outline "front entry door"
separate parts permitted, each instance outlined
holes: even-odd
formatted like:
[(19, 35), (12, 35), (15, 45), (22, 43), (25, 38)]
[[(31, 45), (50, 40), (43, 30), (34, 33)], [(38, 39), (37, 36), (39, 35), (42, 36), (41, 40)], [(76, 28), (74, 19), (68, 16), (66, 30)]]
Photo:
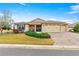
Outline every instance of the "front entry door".
[(36, 32), (41, 32), (42, 26), (40, 25), (36, 25)]

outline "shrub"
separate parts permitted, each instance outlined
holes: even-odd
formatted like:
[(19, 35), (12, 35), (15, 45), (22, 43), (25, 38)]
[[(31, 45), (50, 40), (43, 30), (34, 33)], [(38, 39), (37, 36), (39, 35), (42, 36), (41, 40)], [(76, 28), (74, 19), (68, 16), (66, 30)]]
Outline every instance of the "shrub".
[(4, 26), (1, 28), (5, 30), (10, 30), (12, 28)]
[(11, 28), (9, 27), (6, 28), (7, 30), (11, 30)]
[(31, 31), (26, 31), (25, 34), (33, 37), (40, 38), (50, 38), (50, 35), (47, 33), (38, 33)]
[(79, 23), (78, 23), (74, 26), (73, 31), (75, 32), (79, 32)]
[(20, 32), (16, 29), (13, 29), (14, 34), (15, 33), (19, 33)]
[(5, 25), (4, 27), (1, 28), (5, 30), (6, 30), (6, 29)]

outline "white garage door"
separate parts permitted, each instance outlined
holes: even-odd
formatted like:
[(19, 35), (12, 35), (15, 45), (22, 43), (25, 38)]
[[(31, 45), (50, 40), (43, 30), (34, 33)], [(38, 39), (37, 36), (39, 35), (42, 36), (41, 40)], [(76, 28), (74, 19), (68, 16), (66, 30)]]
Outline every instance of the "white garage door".
[(62, 25), (61, 28), (61, 32), (65, 32), (66, 31), (66, 27)]
[(60, 32), (60, 26), (51, 24), (52, 25), (48, 24), (50, 25), (45, 25), (43, 28), (45, 33), (46, 32)]

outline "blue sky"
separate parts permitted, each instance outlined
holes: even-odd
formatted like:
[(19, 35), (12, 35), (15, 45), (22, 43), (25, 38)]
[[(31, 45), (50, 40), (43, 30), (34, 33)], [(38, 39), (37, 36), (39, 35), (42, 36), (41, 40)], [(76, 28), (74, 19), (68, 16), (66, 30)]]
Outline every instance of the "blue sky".
[(12, 18), (13, 18), (15, 22), (26, 21), (27, 22), (32, 20), (36, 18), (41, 18), (45, 20), (52, 20), (59, 21), (63, 21), (71, 23), (76, 22), (79, 20), (79, 4), (75, 3), (3, 3), (1, 4), (0, 2), (0, 15), (2, 15), (2, 11), (5, 10), (9, 10), (12, 14)]

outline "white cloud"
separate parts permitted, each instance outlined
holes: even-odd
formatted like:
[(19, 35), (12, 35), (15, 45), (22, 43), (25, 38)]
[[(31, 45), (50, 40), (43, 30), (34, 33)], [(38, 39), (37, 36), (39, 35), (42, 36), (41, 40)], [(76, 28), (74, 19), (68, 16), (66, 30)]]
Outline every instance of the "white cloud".
[(21, 5), (25, 6), (27, 4), (23, 3), (18, 3)]
[(73, 10), (67, 13), (69, 14), (74, 14), (79, 13), (79, 5), (73, 5), (75, 6), (70, 6), (70, 9)]
[(0, 13), (0, 17), (1, 16), (4, 14)]
[(49, 19), (55, 21), (59, 21), (64, 22), (71, 23), (71, 24), (75, 22), (72, 20), (64, 19), (66, 20), (62, 19), (64, 20), (60, 19)]
[(79, 13), (79, 11), (70, 11), (72, 12), (68, 12), (68, 14), (75, 14)]
[(73, 5), (75, 6), (71, 6), (72, 10), (79, 10), (79, 5)]

